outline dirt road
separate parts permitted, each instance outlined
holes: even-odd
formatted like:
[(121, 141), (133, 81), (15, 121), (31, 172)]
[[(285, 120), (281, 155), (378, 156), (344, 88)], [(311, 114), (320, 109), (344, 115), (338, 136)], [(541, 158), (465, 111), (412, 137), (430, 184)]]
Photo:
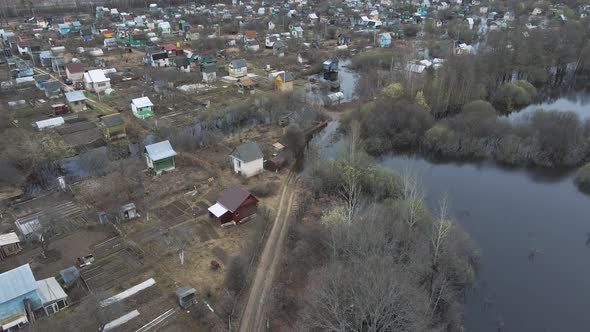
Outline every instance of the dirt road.
[(255, 276), (252, 282), (248, 299), (245, 307), (242, 313), (239, 330), (240, 332), (261, 331), (265, 331), (266, 319), (266, 303), (270, 298), (270, 293), (275, 273), (280, 260), (283, 247), (288, 228), (289, 218), (295, 195), (295, 191), (297, 179), (295, 175), (290, 174), (285, 183), (281, 196), (278, 210), (271, 232), (268, 238), (259, 261)]

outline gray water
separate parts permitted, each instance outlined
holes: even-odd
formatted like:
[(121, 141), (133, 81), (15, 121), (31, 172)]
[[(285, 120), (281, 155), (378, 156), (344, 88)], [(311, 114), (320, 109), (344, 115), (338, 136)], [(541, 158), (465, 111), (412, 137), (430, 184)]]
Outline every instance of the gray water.
[[(340, 84), (340, 91), (345, 95), (341, 102), (352, 102), (355, 98), (355, 92), (357, 83), (361, 75), (348, 67), (351, 63), (351, 59), (343, 59), (345, 60), (340, 60), (339, 65), (338, 80)], [(328, 91), (323, 91), (320, 89), (314, 90), (311, 83), (305, 83), (306, 96), (309, 103), (316, 103), (320, 105), (324, 105), (325, 96), (328, 94), (334, 92)], [(314, 78), (320, 82), (325, 81), (322, 76), (322, 74), (310, 75), (309, 78)]]
[(590, 94), (584, 93), (573, 93), (573, 94), (549, 101), (530, 105), (517, 112), (512, 113), (508, 117), (509, 120), (516, 122), (524, 120), (534, 112), (540, 109), (547, 111), (570, 111), (575, 113), (582, 119), (590, 119)]
[[(381, 165), (391, 168), (401, 173), (409, 165), (418, 172), (429, 205), (434, 210), (443, 196), (447, 195), (451, 199), (452, 214), (458, 224), (468, 231), (479, 251), (479, 264), (474, 287), (465, 294), (464, 323), (467, 331), (590, 331), (590, 246), (586, 244), (590, 230), (590, 197), (579, 192), (575, 186), (571, 174), (534, 170), (501, 168), (492, 163), (434, 163), (422, 158), (397, 155), (389, 155), (380, 160)], [(322, 156), (326, 158), (336, 157), (344, 142), (334, 136), (339, 123), (335, 121), (329, 124), (315, 142), (320, 146)]]

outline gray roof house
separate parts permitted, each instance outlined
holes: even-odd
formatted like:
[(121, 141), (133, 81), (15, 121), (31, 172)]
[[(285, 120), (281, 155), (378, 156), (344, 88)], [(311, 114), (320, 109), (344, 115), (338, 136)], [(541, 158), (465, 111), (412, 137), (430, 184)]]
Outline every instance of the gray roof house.
[(74, 112), (82, 111), (87, 109), (86, 104), (86, 98), (83, 92), (78, 90), (79, 91), (73, 91), (65, 93), (65, 97), (69, 106)]
[(165, 171), (169, 171), (175, 169), (175, 159), (176, 153), (173, 149), (169, 141), (168, 140), (145, 146), (144, 152), (146, 159), (147, 164), (149, 168), (156, 172), (156, 174), (160, 174)]
[(249, 142), (250, 143), (245, 143), (238, 146), (231, 152), (229, 156), (233, 167), (234, 173), (239, 174), (245, 177), (250, 177), (259, 174), (263, 171), (264, 161), (263, 162), (264, 157), (262, 151), (257, 143)]

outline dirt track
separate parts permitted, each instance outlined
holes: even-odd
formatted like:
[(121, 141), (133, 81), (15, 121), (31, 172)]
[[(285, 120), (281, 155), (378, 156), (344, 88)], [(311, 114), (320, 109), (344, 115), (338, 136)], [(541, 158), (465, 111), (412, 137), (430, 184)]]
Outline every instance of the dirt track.
[(246, 306), (242, 313), (239, 330), (241, 332), (260, 331), (264, 331), (266, 323), (265, 305), (270, 293), (274, 276), (281, 257), (281, 253), (288, 228), (289, 217), (295, 194), (296, 184), (297, 180), (293, 174), (290, 174), (285, 183), (281, 196), (278, 210), (271, 232), (264, 248), (253, 280)]

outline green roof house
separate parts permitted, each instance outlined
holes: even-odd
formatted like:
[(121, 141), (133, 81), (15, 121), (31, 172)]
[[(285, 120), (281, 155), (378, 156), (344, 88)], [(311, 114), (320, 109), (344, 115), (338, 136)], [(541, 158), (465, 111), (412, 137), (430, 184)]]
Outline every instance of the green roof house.
[(145, 119), (154, 115), (153, 108), (154, 105), (148, 97), (139, 97), (141, 98), (136, 98), (132, 100), (131, 104), (131, 108), (134, 116), (141, 119)]
[(170, 142), (167, 140), (161, 142), (145, 146), (144, 152), (148, 168), (153, 170), (158, 175), (165, 171), (169, 171), (175, 169), (175, 159), (176, 153), (171, 146)]
[(142, 46), (146, 44), (146, 40), (147, 38), (145, 34), (134, 34), (132, 33), (128, 35), (130, 47), (131, 46), (133, 47)]

